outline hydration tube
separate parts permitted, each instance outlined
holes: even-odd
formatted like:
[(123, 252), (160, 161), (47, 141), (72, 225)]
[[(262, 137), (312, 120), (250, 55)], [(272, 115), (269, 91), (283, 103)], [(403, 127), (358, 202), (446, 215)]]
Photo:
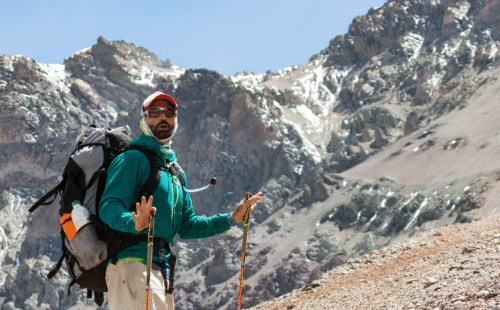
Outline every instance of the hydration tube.
[(208, 189), (210, 187), (211, 187), (215, 186), (216, 182), (216, 178), (215, 177), (211, 179), (210, 183), (202, 187), (194, 189), (187, 189), (187, 188), (183, 186), (184, 190), (189, 193), (199, 192)]

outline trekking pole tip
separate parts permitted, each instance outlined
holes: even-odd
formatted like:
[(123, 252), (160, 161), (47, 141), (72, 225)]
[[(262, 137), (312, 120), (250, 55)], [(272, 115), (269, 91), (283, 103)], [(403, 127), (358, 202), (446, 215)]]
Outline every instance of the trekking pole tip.
[(213, 177), (210, 182), (210, 186), (215, 186), (216, 184), (216, 179), (217, 178)]

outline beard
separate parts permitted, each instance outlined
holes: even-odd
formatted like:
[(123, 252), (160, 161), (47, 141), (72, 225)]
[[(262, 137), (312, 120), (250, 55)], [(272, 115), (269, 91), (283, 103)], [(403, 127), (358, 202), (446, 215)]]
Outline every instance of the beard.
[(165, 121), (166, 122), (161, 122), (152, 129), (152, 131), (155, 137), (159, 139), (165, 139), (169, 138), (172, 134), (173, 130), (175, 126), (176, 125), (172, 126)]

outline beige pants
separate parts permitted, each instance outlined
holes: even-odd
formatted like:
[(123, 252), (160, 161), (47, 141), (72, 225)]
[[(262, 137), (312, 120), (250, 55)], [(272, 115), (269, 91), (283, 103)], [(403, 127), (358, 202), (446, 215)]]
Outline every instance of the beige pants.
[[(106, 280), (108, 288), (108, 302), (110, 310), (141, 310), (145, 308), (146, 269), (146, 265), (139, 262), (119, 262), (115, 265), (109, 264), (106, 271)], [(160, 271), (156, 270), (151, 270), (149, 301), (149, 309), (154, 310), (174, 310), (173, 296), (170, 294), (166, 296), (163, 278)]]

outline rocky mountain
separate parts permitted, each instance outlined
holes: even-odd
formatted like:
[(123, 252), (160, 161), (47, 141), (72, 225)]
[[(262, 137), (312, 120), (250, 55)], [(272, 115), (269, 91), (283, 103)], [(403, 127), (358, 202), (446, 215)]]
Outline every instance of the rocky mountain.
[[(179, 104), (179, 128), (173, 145), (191, 188), (204, 185), (215, 175), (219, 184), (209, 191), (191, 195), (197, 214), (204, 215), (230, 211), (246, 192), (264, 191), (264, 198), (252, 215), (245, 273), (244, 308), (281, 296), (319, 279), (327, 271), (361, 255), (443, 225), (468, 222), (497, 212), (496, 201), (500, 194), (498, 153), (500, 149), (500, 106), (495, 95), (499, 89), (499, 1), (391, 1), (353, 20), (347, 33), (331, 40), (329, 46), (304, 64), (261, 75), (248, 71), (227, 77), (205, 69), (186, 70), (161, 60), (145, 49), (122, 41), (110, 42), (100, 36), (96, 44), (67, 58), (62, 65), (39, 64), (23, 56), (0, 55), (0, 191), (0, 211), (6, 214), (0, 222), (0, 301), (3, 309), (96, 309), (83, 290), (73, 287), (67, 296), (68, 277), (64, 270), (49, 282), (45, 276), (60, 256), (61, 245), (56, 204), (27, 215), (28, 206), (58, 182), (73, 139), (89, 125), (108, 126), (129, 125), (137, 135), (141, 101), (157, 89), (172, 95)], [(217, 237), (193, 241), (175, 240), (175, 247), (179, 255), (175, 297), (177, 309), (236, 309), (242, 230), (235, 228)]]

